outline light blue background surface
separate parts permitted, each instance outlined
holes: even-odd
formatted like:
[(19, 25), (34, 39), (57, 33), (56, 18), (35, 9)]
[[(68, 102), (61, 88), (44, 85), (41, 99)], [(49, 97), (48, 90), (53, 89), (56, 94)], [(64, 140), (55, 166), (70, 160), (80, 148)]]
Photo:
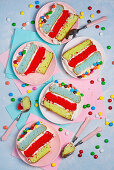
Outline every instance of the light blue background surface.
[[(110, 121), (114, 120), (114, 116), (113, 111), (114, 110), (110, 111), (106, 108), (110, 105), (114, 106), (114, 102), (110, 104), (107, 101), (107, 100), (111, 94), (114, 94), (114, 77), (113, 73), (114, 71), (114, 67), (111, 62), (114, 60), (114, 13), (113, 15), (114, 7), (114, 0), (79, 0), (81, 1), (75, 0), (63, 0), (72, 6), (76, 10), (78, 14), (82, 11), (84, 11), (84, 19), (80, 20), (80, 26), (86, 23), (87, 19), (90, 19), (90, 14), (92, 13), (96, 16), (92, 20), (100, 17), (106, 15), (109, 20), (98, 25), (103, 26), (107, 29), (103, 32), (103, 36), (99, 36), (100, 29), (95, 29), (94, 26), (85, 30), (81, 31), (77, 36), (89, 36), (95, 39), (101, 43), (104, 49), (106, 54), (106, 58), (104, 68), (101, 73), (101, 77), (104, 77), (106, 81), (106, 85), (103, 88), (104, 95), (107, 115)], [(66, 159), (62, 160), (58, 170), (100, 170), (98, 169), (105, 170), (114, 170), (114, 158), (113, 154), (114, 146), (114, 127), (104, 126), (105, 120), (98, 120), (96, 121), (92, 121), (88, 126), (81, 136), (81, 138), (86, 134), (87, 134), (92, 130), (98, 126), (102, 126), (103, 130), (101, 138), (94, 137), (90, 140), (77, 148), (77, 151), (70, 157)], [(12, 22), (16, 22), (17, 28), (21, 28), (21, 24), (24, 22), (30, 21), (34, 19), (36, 14), (38, 10), (34, 8), (29, 8), (28, 6), (31, 2), (35, 7), (33, 0), (19, 0), (21, 1), (13, 0), (12, 1), (6, 0), (0, 0), (0, 21), (1, 25), (0, 30), (0, 39), (1, 37), (0, 45), (0, 54), (10, 48), (14, 27), (10, 26)], [(0, 170), (24, 170), (39, 169), (31, 167), (24, 163), (22, 161), (11, 156), (12, 151), (15, 143), (15, 139), (18, 132), (16, 127), (6, 142), (0, 142)], [(4, 71), (3, 67), (0, 65), (0, 115), (1, 115), (0, 122), (0, 136), (2, 136), (4, 132), (3, 127), (5, 124), (10, 125), (12, 121), (11, 118), (5, 109), (5, 105), (6, 106), (11, 103), (8, 94), (9, 92), (13, 92), (16, 99), (20, 97), (20, 93), (12, 80), (10, 80), (10, 86), (5, 86), (5, 81), (8, 80), (2, 72)], [(65, 76), (64, 71), (61, 65), (60, 60), (60, 54), (62, 50), (63, 46), (59, 47), (59, 54), (57, 60), (59, 67), (63, 72), (61, 78)], [(74, 132), (78, 129), (80, 123), (76, 123), (71, 125), (67, 127), (69, 131), (70, 130)], [(95, 149), (95, 145), (99, 144), (104, 150), (104, 153), (100, 154), (98, 150)], [(84, 149), (83, 158), (78, 158), (77, 156), (79, 149)], [(90, 154), (91, 151), (96, 151), (94, 152), (100, 156), (96, 161)], [(34, 25), (29, 24), (26, 28), (28, 30), (35, 31)], [(44, 5), (49, 0), (41, 0), (40, 3), (40, 7)], [(109, 139), (109, 143), (105, 145), (104, 141), (105, 137)], [(26, 13), (22, 17), (19, 12), (23, 10)], [(11, 22), (6, 22), (6, 17), (11, 17)], [(92, 11), (87, 10), (88, 6), (92, 6), (93, 7)], [(97, 14), (96, 10), (101, 9), (101, 14)], [(111, 45), (111, 50), (107, 50), (107, 45)], [(60, 78), (59, 73), (55, 78)]]

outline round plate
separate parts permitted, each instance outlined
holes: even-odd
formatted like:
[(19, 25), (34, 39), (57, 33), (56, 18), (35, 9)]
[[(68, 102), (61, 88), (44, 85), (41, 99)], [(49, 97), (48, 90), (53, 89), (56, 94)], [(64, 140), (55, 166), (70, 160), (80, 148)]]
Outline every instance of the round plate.
[[(49, 110), (45, 107), (41, 105), (42, 98), (44, 97), (46, 93), (49, 88), (49, 86), (54, 82), (50, 83), (46, 86), (45, 86), (40, 95), (39, 100), (39, 106), (42, 113), (45, 118), (54, 123), (58, 124), (62, 124), (75, 123), (75, 121), (82, 109), (83, 101), (81, 97), (81, 101), (78, 105), (78, 108), (76, 114), (75, 115), (76, 119), (75, 117), (74, 120), (68, 120), (65, 118), (61, 116), (60, 116), (57, 114)], [(66, 83), (68, 82), (66, 81), (65, 81)], [(74, 87), (76, 86), (74, 85), (73, 85)], [(62, 83), (62, 80), (61, 81)]]
[[(55, 135), (53, 139), (50, 141), (51, 151), (39, 160), (38, 162), (34, 163), (29, 163), (21, 152), (18, 148), (16, 144), (16, 147), (17, 151), (20, 157), (23, 161), (29, 165), (33, 166), (37, 166), (38, 167), (50, 165), (58, 156), (60, 154), (61, 148), (60, 138), (57, 132), (54, 128), (55, 127), (53, 127), (49, 124), (48, 123), (44, 123), (46, 126), (50, 128), (51, 132)], [(18, 134), (16, 141), (17, 141), (18, 137), (20, 136), (22, 132), (25, 128), (30, 126), (34, 123), (36, 122), (31, 122), (24, 126)]]
[[(35, 19), (35, 27), (38, 34), (39, 34), (42, 39), (49, 43), (54, 44), (52, 40), (51, 41), (51, 37), (50, 39), (49, 37), (44, 35), (41, 31), (38, 25), (41, 15), (42, 16), (47, 12), (50, 10), (51, 5), (53, 5), (55, 3), (60, 4), (72, 11), (75, 15), (76, 14), (75, 10), (70, 6), (67, 4), (62, 2), (58, 2), (56, 1), (54, 2), (48, 3), (41, 8), (38, 12)], [(76, 24), (71, 28), (75, 29), (73, 28), (78, 28), (79, 22), (79, 20), (77, 20)], [(63, 39), (63, 41), (61, 41), (61, 45), (62, 44), (66, 43), (71, 40)]]
[[(77, 78), (76, 74), (68, 69), (67, 65), (65, 64), (62, 58), (63, 53), (75, 46), (79, 44), (83, 41), (87, 39), (90, 39), (93, 43), (94, 44), (96, 45), (97, 49), (97, 51), (101, 51), (99, 52), (101, 53), (103, 62), (104, 62), (105, 54), (104, 50), (103, 49), (103, 48), (100, 43), (99, 43), (95, 40), (89, 37), (78, 37), (71, 40), (71, 41), (67, 43), (63, 49), (61, 57), (62, 63), (63, 66), (66, 72), (70, 75), (75, 78)], [(100, 67), (100, 69), (94, 70), (96, 71), (85, 78), (81, 78), (83, 79), (87, 79), (95, 76), (98, 74), (99, 74), (99, 73), (102, 69), (104, 64), (103, 63)]]
[(46, 48), (46, 49), (54, 54), (51, 62), (45, 74), (37, 73), (31, 73), (27, 75), (21, 75), (17, 73), (14, 66), (13, 61), (17, 59), (18, 53), (24, 49), (28, 43), (32, 43), (30, 42), (28, 42), (22, 45), (18, 48), (14, 54), (12, 61), (12, 66), (15, 74), (22, 82), (32, 85), (39, 85), (46, 82), (47, 81), (51, 78), (54, 72), (56, 65), (56, 57), (54, 53), (50, 47), (43, 43), (35, 41), (32, 42), (35, 43), (35, 44)]

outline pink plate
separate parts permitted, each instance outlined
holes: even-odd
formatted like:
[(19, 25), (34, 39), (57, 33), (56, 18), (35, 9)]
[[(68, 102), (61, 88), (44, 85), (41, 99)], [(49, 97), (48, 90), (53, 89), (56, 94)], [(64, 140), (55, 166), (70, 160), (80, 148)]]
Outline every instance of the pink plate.
[[(48, 37), (43, 34), (40, 30), (38, 24), (41, 16), (42, 16), (47, 13), (50, 9), (51, 5), (53, 5), (55, 3), (61, 4), (62, 5), (73, 12), (74, 13), (76, 14), (75, 10), (70, 6), (67, 4), (62, 2), (54, 1), (55, 2), (48, 3), (41, 8), (38, 12), (35, 19), (35, 26), (36, 30), (42, 39), (49, 43), (54, 44), (52, 40), (50, 40), (52, 39)], [(73, 28), (78, 28), (79, 22), (78, 20), (76, 23), (72, 28), (75, 29)], [(68, 42), (71, 40), (63, 39), (64, 40), (60, 43), (63, 44)]]
[(28, 42), (22, 45), (18, 48), (14, 54), (12, 61), (12, 66), (15, 74), (22, 82), (32, 85), (39, 85), (46, 82), (47, 81), (51, 78), (54, 72), (56, 65), (56, 57), (54, 53), (50, 47), (43, 43), (35, 41), (33, 41), (34, 43), (38, 45), (46, 48), (46, 49), (54, 54), (53, 57), (53, 58), (45, 74), (35, 73), (31, 73), (27, 75), (21, 75), (17, 73), (14, 66), (13, 61), (17, 59), (18, 53), (24, 49), (28, 43), (32, 43), (30, 42)]
[[(20, 150), (19, 151), (16, 145), (16, 148), (18, 153), (20, 157), (23, 161), (29, 165), (33, 166), (37, 166), (38, 167), (50, 165), (58, 156), (60, 153), (61, 147), (60, 138), (57, 132), (50, 124), (46, 123), (45, 124), (46, 126), (50, 128), (51, 132), (55, 135), (51, 142), (50, 141), (51, 151), (47, 154), (37, 162), (35, 163), (29, 163), (23, 155)], [(33, 122), (29, 123), (22, 128), (17, 137), (16, 142), (17, 140), (21, 134), (23, 130), (27, 127), (32, 125), (32, 124), (36, 122)]]

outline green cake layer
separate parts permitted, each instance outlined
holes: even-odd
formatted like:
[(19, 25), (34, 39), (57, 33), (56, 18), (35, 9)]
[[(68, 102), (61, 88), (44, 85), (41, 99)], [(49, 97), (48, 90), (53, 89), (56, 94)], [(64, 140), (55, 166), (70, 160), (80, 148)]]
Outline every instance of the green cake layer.
[(93, 44), (91, 41), (91, 40), (88, 39), (84, 41), (76, 46), (65, 52), (62, 56), (64, 58), (68, 61), (70, 61), (71, 57), (76, 55), (86, 48)]
[(71, 153), (74, 152), (75, 148), (75, 146), (71, 143), (70, 143), (66, 146), (65, 147), (62, 153), (62, 157), (67, 157), (65, 156)]
[(67, 119), (71, 120), (72, 118), (73, 112), (66, 110), (59, 106), (48, 102), (47, 100), (44, 100), (44, 106), (48, 109), (61, 116)]
[(53, 53), (52, 53), (48, 51), (46, 51), (45, 58), (39, 66), (36, 72), (38, 72), (42, 74), (46, 74), (45, 73), (49, 66), (53, 57)]
[(70, 14), (70, 16), (67, 21), (60, 30), (57, 36), (56, 35), (56, 39), (59, 41), (62, 41), (65, 37), (66, 35), (76, 22), (78, 19), (78, 15)]
[(31, 102), (29, 97), (27, 96), (25, 96), (21, 101), (22, 107), (23, 105), (23, 110), (27, 110), (30, 109), (31, 105)]
[(43, 148), (36, 153), (33, 157), (29, 157), (30, 161), (33, 163), (37, 162), (39, 160), (43, 157), (49, 152), (50, 152), (51, 146), (50, 148), (50, 144), (46, 144)]

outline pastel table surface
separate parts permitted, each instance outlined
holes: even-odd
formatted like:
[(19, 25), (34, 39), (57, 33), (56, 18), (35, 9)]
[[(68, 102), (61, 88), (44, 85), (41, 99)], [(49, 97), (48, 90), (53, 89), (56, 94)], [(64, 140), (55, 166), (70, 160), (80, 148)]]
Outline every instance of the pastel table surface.
[[(114, 59), (114, 35), (113, 31), (114, 25), (114, 19), (113, 15), (114, 7), (114, 0), (99, 0), (95, 1), (87, 0), (76, 1), (68, 0), (64, 0), (64, 2), (69, 4), (75, 9), (78, 14), (82, 11), (84, 12), (84, 18), (79, 20), (79, 26), (84, 25), (88, 19), (94, 20), (99, 18), (102, 16), (107, 16), (108, 20), (104, 22), (99, 24), (100, 28), (96, 29), (94, 26), (79, 32), (78, 36), (88, 36), (95, 39), (100, 42), (103, 47), (106, 54), (106, 61), (103, 69), (99, 77), (104, 77), (106, 81), (106, 85), (102, 86), (104, 95), (106, 112), (110, 122), (114, 119), (113, 109), (110, 111), (107, 109), (110, 104), (114, 109), (114, 102), (109, 104), (107, 101), (111, 94), (114, 94), (114, 79), (113, 77), (114, 65), (111, 64)], [(79, 146), (71, 157), (62, 160), (57, 170), (70, 170), (68, 169), (77, 170), (95, 170), (99, 169), (108, 170), (114, 170), (114, 160), (113, 156), (114, 144), (114, 136), (113, 138), (114, 130), (114, 126), (110, 127), (105, 125), (105, 120), (103, 119), (101, 120), (94, 120), (90, 122), (86, 129), (81, 136), (81, 138), (83, 137), (98, 126), (103, 126), (103, 131), (100, 138), (94, 137), (90, 140)], [(3, 53), (11, 47), (11, 41), (14, 29), (11, 24), (16, 21), (16, 28), (22, 28), (22, 23), (34, 20), (36, 15), (38, 11), (35, 7), (35, 1), (22, 1), (24, 0), (17, 1), (13, 0), (9, 2), (8, 0), (0, 0), (0, 23), (2, 23), (0, 29), (0, 36), (2, 41), (0, 41), (0, 53)], [(6, 125), (9, 126), (12, 122), (12, 120), (5, 108), (7, 105), (11, 104), (10, 98), (8, 95), (9, 92), (13, 92), (16, 99), (21, 96), (21, 95), (13, 80), (6, 78), (4, 72), (5, 71), (2, 65), (0, 65), (0, 105), (1, 103), (0, 112), (1, 117), (0, 122), (0, 136), (2, 136), (5, 131), (2, 126)], [(0, 169), (11, 170), (31, 170), (33, 169), (38, 170), (38, 168), (29, 166), (24, 163), (11, 155), (15, 144), (15, 140), (18, 133), (18, 131), (16, 127), (11, 134), (6, 142), (0, 142), (0, 152), (1, 150), (0, 159)], [(59, 47), (59, 51), (57, 60), (58, 68), (57, 74), (55, 75), (54, 79), (58, 79), (71, 78), (71, 77), (67, 75), (62, 67), (60, 56), (62, 50), (64, 45)], [(71, 131), (75, 133), (78, 129), (81, 123), (77, 123), (67, 126), (66, 128)], [(26, 30), (36, 31), (34, 25), (30, 24), (26, 26)], [(101, 155), (98, 150), (94, 149), (96, 145), (100, 145), (102, 150), (103, 147), (104, 151)], [(94, 151), (99, 157), (95, 160), (90, 154), (91, 151)], [(80, 149), (85, 150), (81, 159), (77, 156)], [(48, 0), (41, 0), (39, 6), (41, 7), (48, 2), (51, 2)], [(101, 31), (101, 27), (105, 27), (107, 29), (101, 32), (104, 34), (100, 37), (99, 34)], [(8, 86), (5, 85), (5, 81), (10, 81), (10, 85)], [(92, 6), (93, 8), (91, 11), (87, 10), (88, 6)], [(24, 10), (25, 15), (20, 15), (20, 11)], [(95, 18), (90, 18), (90, 14), (94, 13)], [(109, 139), (109, 143), (104, 143), (104, 139)], [(6, 22), (6, 18), (10, 18), (11, 20), (10, 22)], [(109, 51), (106, 47), (110, 44), (111, 48)], [(100, 14), (95, 13), (97, 10), (101, 10)], [(29, 4), (33, 4), (33, 8), (28, 7)], [(60, 69), (61, 75), (59, 72)]]

